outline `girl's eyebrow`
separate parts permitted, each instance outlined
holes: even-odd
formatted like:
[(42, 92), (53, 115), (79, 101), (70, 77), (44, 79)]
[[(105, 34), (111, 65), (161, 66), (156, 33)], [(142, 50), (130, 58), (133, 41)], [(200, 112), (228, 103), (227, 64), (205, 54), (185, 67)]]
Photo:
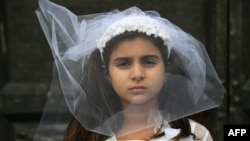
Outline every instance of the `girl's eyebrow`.
[(157, 55), (146, 55), (141, 58), (144, 59), (150, 58), (160, 60), (160, 57)]
[(129, 60), (131, 58), (129, 57), (118, 57), (114, 59), (114, 62), (119, 61), (125, 60)]
[[(160, 60), (160, 57), (157, 55), (145, 55), (140, 58), (145, 59), (150, 58)], [(128, 60), (132, 58), (130, 57), (118, 57), (114, 59), (114, 62), (124, 60)]]

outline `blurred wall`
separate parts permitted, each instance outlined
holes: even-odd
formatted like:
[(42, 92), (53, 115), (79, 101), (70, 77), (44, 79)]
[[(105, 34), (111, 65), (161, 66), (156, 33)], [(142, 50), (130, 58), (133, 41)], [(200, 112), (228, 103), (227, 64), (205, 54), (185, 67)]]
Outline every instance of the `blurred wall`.
[[(248, 15), (250, 4), (247, 0), (216, 0), (212, 1), (208, 0), (156, 0), (152, 1), (138, 0), (101, 0), (101, 4), (99, 0), (76, 0), (72, 1), (58, 0), (53, 1), (68, 8), (78, 15), (82, 15), (109, 11), (114, 9), (118, 9), (122, 10), (132, 6), (136, 6), (144, 10), (157, 10), (161, 15), (177, 25), (185, 31), (191, 34), (205, 44), (215, 68), (228, 91), (224, 104), (220, 107), (206, 112), (209, 128), (216, 141), (223, 141), (223, 125), (227, 123), (249, 124), (249, 111), (250, 107), (248, 104), (250, 92), (250, 81), (249, 77), (250, 67), (250, 60), (248, 56), (250, 52), (249, 41), (249, 32), (250, 19)], [(0, 125), (0, 140), (10, 141), (15, 140), (19, 141), (32, 139), (34, 132), (39, 121), (48, 92), (52, 74), (52, 58), (51, 53), (36, 16), (35, 11), (38, 7), (36, 0), (27, 0), (23, 1), (17, 0), (2, 0), (0, 4), (0, 85), (0, 123), (5, 123)], [(9, 130), (2, 131), (1, 128)]]

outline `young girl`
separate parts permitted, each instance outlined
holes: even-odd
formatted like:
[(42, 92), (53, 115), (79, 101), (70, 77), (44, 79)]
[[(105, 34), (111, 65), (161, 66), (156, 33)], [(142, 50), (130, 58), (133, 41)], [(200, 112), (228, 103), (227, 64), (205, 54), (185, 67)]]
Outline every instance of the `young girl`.
[(191, 116), (201, 112), (219, 106), (223, 99), (224, 89), (212, 65), (204, 47), (201, 43), (162, 17), (156, 11), (142, 11), (136, 7), (132, 7), (122, 11), (117, 10), (105, 13), (81, 16), (76, 16), (65, 8), (46, 0), (39, 0), (40, 9), (36, 10), (40, 22), (51, 48), (54, 58), (59, 77), (61, 89), (66, 103), (70, 111), (73, 116), (65, 132), (64, 141), (105, 141), (128, 140), (139, 141), (143, 140), (158, 141), (168, 141), (172, 140), (189, 141), (197, 140), (206, 141), (211, 141), (212, 137), (206, 127), (199, 121), (194, 120)]

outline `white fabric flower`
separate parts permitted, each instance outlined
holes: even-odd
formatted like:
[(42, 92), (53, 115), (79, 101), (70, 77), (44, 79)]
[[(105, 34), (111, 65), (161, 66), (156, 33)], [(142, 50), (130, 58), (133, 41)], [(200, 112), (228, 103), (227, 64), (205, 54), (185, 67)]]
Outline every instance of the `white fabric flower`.
[(132, 15), (133, 16), (129, 16), (117, 21), (110, 25), (101, 37), (97, 42), (97, 47), (100, 51), (102, 54), (105, 47), (106, 47), (106, 43), (113, 38), (127, 31), (129, 32), (133, 31), (137, 31), (141, 33), (145, 33), (148, 36), (154, 35), (155, 38), (159, 37), (160, 38), (163, 40), (164, 44), (168, 49), (169, 53), (170, 51), (169, 42), (170, 36), (160, 27), (160, 23), (146, 15), (142, 16)]

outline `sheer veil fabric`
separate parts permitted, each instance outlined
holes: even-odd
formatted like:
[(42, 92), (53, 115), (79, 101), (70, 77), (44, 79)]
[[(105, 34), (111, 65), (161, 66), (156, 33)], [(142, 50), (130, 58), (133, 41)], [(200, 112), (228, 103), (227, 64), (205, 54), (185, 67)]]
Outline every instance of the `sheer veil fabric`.
[[(169, 122), (177, 119), (220, 106), (223, 101), (225, 90), (211, 62), (203, 44), (187, 33), (163, 17), (156, 11), (143, 11), (136, 7), (131, 7), (122, 11), (117, 10), (113, 10), (109, 12), (86, 15), (76, 15), (66, 8), (56, 4), (48, 0), (38, 0), (40, 6), (36, 11), (39, 21), (51, 49), (54, 58), (55, 70), (48, 101), (45, 107), (42, 119), (36, 134), (35, 140), (39, 140), (45, 134), (49, 133), (45, 131), (50, 129), (49, 134), (55, 137), (56, 134), (63, 136), (65, 127), (65, 123), (67, 123), (72, 115), (88, 130), (110, 136), (114, 135), (119, 131), (119, 126), (123, 120), (123, 115), (126, 109), (122, 109), (118, 111), (110, 112), (105, 111), (103, 107), (104, 105), (100, 100), (101, 94), (98, 95), (86, 92), (86, 89), (82, 85), (84, 78), (89, 76), (84, 75), (85, 66), (92, 52), (98, 50), (98, 46), (106, 47), (103, 38), (108, 37), (113, 38), (108, 31), (112, 24), (127, 17), (141, 17), (140, 21), (143, 25), (151, 25), (159, 27), (160, 31), (156, 33), (153, 29), (151, 34), (162, 36), (166, 35), (166, 44), (170, 52), (169, 56), (172, 68), (163, 76), (166, 80), (162, 89), (164, 102), (162, 102), (163, 108), (159, 109), (151, 109), (149, 115), (148, 124), (137, 129), (131, 130), (131, 132), (161, 124), (163, 120)], [(135, 22), (128, 20), (124, 22), (133, 25)], [(92, 89), (98, 89), (98, 84), (92, 87)], [(132, 30), (139, 30), (140, 26)], [(56, 131), (52, 132), (51, 128)], [(101, 45), (97, 43), (104, 43)]]

